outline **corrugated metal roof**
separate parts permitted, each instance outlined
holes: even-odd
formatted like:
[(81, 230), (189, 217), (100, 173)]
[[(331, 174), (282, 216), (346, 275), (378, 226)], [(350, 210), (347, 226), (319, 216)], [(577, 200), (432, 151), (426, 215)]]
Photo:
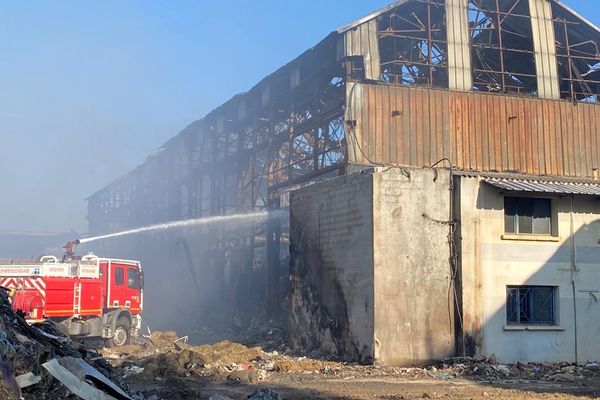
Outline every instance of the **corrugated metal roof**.
[(504, 190), (520, 192), (552, 193), (559, 194), (590, 195), (600, 196), (600, 184), (580, 183), (561, 181), (550, 181), (527, 179), (488, 178), (482, 181)]

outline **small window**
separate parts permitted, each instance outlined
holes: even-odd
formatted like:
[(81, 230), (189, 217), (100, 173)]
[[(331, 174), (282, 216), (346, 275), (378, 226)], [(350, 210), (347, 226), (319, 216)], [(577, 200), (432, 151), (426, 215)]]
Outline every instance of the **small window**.
[(556, 325), (556, 317), (555, 308), (558, 288), (550, 286), (507, 286), (507, 325)]
[(115, 268), (115, 285), (119, 285), (120, 286), (124, 284), (124, 272), (123, 268)]
[(551, 208), (551, 199), (535, 198), (505, 197), (504, 203), (505, 221), (505, 232), (511, 234), (549, 235), (552, 233)]
[(139, 275), (137, 270), (133, 269), (128, 269), (128, 288), (133, 289), (138, 289), (140, 285), (139, 284)]

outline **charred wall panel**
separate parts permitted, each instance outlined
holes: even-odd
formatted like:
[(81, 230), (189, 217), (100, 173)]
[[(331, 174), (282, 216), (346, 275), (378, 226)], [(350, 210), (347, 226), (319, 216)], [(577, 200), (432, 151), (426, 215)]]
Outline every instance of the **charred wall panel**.
[(345, 55), (350, 57), (357, 56), (363, 58), (365, 77), (366, 79), (377, 80), (381, 80), (381, 70), (379, 50), (379, 44), (377, 40), (377, 25), (375, 20), (370, 21), (360, 25), (356, 28), (345, 33), (344, 40)]
[(290, 221), (291, 283), (289, 324), (291, 345), (297, 351), (307, 352), (315, 349), (341, 358), (364, 362), (372, 362), (374, 358), (373, 320), (374, 316), (373, 255), (373, 174), (354, 174), (337, 178), (304, 188), (291, 193)]

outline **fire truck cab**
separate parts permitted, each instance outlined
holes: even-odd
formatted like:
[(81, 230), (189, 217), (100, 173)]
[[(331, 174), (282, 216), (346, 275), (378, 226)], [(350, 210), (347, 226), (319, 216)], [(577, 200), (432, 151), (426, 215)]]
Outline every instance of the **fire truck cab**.
[(143, 272), (139, 261), (101, 258), (92, 254), (79, 258), (60, 260), (53, 256), (42, 257), (39, 262), (12, 262), (0, 263), (0, 285), (13, 290), (12, 302), (14, 308), (22, 312), (29, 323), (50, 319), (64, 326), (71, 336), (81, 338), (103, 338), (108, 340), (109, 345), (118, 346), (127, 344), (133, 336), (137, 336), (141, 327), (141, 312), (143, 308)]

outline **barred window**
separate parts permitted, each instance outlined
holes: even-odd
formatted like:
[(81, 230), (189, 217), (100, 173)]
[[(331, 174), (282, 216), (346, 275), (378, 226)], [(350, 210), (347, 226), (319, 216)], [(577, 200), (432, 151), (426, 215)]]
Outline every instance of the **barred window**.
[(551, 286), (507, 286), (507, 325), (556, 325), (556, 309), (555, 305), (557, 297), (558, 288)]

